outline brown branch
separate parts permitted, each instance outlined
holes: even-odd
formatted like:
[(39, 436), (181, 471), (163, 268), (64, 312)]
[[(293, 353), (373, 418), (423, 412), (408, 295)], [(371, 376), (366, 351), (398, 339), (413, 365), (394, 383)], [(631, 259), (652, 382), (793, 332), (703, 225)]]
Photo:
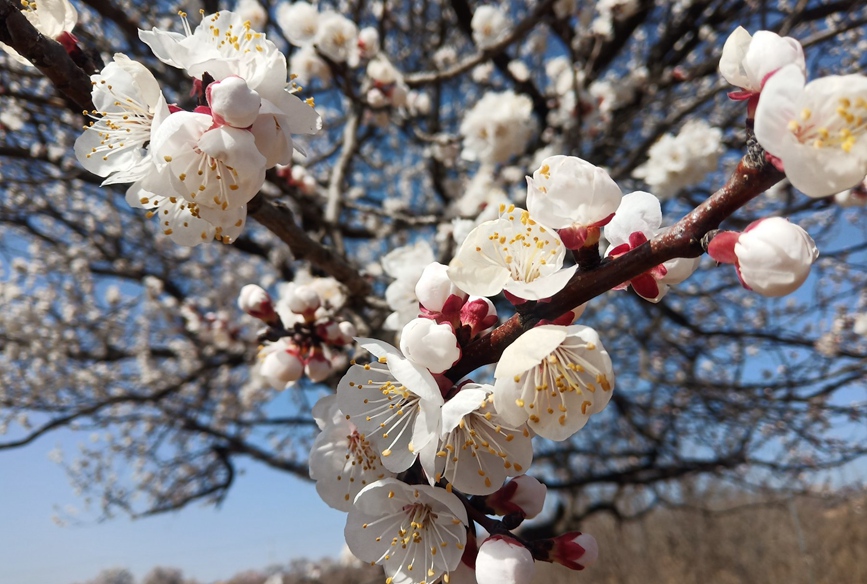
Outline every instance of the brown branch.
[(350, 294), (355, 301), (362, 299), (371, 292), (370, 283), (360, 275), (356, 269), (343, 258), (313, 239), (302, 229), (296, 225), (293, 213), (285, 204), (277, 201), (268, 201), (259, 193), (249, 204), (249, 215), (277, 236), (288, 245), (296, 259), (306, 259), (346, 286)]
[(749, 201), (783, 178), (783, 174), (769, 164), (752, 165), (746, 156), (724, 186), (667, 231), (641, 246), (614, 260), (607, 259), (594, 269), (579, 270), (565, 288), (546, 302), (541, 302), (521, 311), (490, 333), (465, 347), (461, 361), (446, 374), (451, 380), (456, 381), (481, 366), (498, 361), (504, 349), (521, 335), (544, 319), (551, 320), (662, 263), (678, 257), (699, 257), (703, 252), (700, 239), (708, 232), (719, 227), (720, 223)]
[(90, 110), (94, 109), (91, 99), (91, 81), (88, 75), (76, 65), (61, 45), (55, 41), (44, 37), (24, 16), (10, 0), (0, 0), (0, 41), (15, 49), (22, 56), (27, 59), (52, 81), (57, 90), (73, 102), (81, 110)]

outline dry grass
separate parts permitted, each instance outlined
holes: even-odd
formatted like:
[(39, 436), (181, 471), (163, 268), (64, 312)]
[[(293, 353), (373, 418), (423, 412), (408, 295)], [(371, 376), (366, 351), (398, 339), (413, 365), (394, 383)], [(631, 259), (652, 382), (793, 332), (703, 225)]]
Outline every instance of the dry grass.
[(591, 518), (583, 529), (597, 537), (601, 557), (593, 567), (583, 572), (575, 573), (559, 566), (537, 563), (537, 584), (771, 584), (867, 584), (867, 499), (829, 507), (816, 500), (802, 499), (784, 504), (745, 506), (722, 513), (712, 514), (689, 510), (661, 510), (653, 512), (639, 522), (618, 524), (608, 517)]

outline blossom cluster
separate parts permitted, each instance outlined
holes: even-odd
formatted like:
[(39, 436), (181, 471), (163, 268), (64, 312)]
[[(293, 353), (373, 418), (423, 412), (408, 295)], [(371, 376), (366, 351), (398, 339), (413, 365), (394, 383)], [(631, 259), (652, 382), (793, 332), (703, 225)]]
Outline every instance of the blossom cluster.
[(266, 169), (290, 163), (296, 147), (291, 134), (317, 132), (322, 124), (310, 101), (301, 101), (288, 85), (286, 60), (276, 46), (235, 13), (225, 11), (204, 17), (194, 32), (183, 14), (184, 34), (160, 30), (140, 31), (140, 37), (161, 61), (188, 74), (198, 105), (190, 112), (167, 102), (153, 74), (142, 64), (119, 53), (101, 72), (92, 76), (94, 111), (86, 112), (94, 118), (75, 143), (75, 154), (85, 168), (112, 183), (134, 183), (127, 189), (127, 200), (132, 206), (149, 209), (149, 216), (157, 216), (161, 231), (178, 244), (191, 246), (216, 239), (228, 243), (236, 240), (246, 222), (247, 204), (264, 184)]
[(854, 187), (863, 181), (867, 173), (867, 77), (861, 74), (833, 75), (806, 82), (806, 64), (802, 47), (796, 40), (767, 31), (759, 31), (753, 36), (739, 27), (727, 40), (720, 63), (720, 71), (726, 80), (741, 89), (729, 95), (734, 99), (748, 99), (748, 115), (754, 116), (755, 135), (773, 162), (787, 177), (796, 188), (811, 197), (826, 197)]

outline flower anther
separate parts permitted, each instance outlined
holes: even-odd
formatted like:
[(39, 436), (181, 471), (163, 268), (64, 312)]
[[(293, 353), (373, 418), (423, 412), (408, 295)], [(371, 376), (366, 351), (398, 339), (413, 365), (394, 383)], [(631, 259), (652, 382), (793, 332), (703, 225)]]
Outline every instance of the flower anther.
[(565, 258), (566, 249), (557, 234), (536, 222), (528, 212), (513, 206), (502, 206), (499, 219), (485, 222), (471, 231), (449, 265), (448, 276), (458, 287), (470, 294), (481, 296), (492, 296), (504, 290), (518, 298), (526, 300), (539, 300), (552, 296), (563, 288), (574, 273), (578, 266), (561, 269)]
[(507, 423), (518, 424), (526, 422), (533, 431), (548, 439), (562, 441), (581, 429), (592, 415), (602, 410), (611, 398), (615, 378), (610, 358), (594, 329), (581, 325), (562, 326), (544, 325), (527, 331), (504, 351), (495, 371), (494, 402), (497, 411)]
[(383, 565), (387, 577), (386, 584), (433, 584), (458, 567), (467, 541), (467, 512), (457, 496), (441, 488), (424, 485), (409, 485), (393, 478), (385, 478), (362, 489), (356, 497), (354, 506), (349, 512), (344, 533), (349, 550), (361, 560)]
[(486, 495), (499, 490), (507, 476), (521, 476), (530, 466), (533, 456), (530, 434), (524, 424), (513, 426), (504, 422), (494, 409), (492, 395), (493, 387), (489, 385), (467, 384), (442, 407), (442, 429), (440, 449), (437, 453), (437, 478), (444, 478), (461, 492), (477, 495)]

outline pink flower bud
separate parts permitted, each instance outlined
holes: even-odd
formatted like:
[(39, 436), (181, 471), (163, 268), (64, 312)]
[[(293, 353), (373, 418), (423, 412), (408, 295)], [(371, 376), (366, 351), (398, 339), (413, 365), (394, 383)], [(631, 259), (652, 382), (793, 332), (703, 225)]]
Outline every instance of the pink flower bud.
[(273, 302), (271, 298), (265, 290), (259, 286), (254, 284), (248, 284), (243, 287), (239, 293), (238, 304), (239, 308), (246, 313), (267, 323), (272, 325), (279, 322), (279, 318), (274, 309)]
[(819, 253), (812, 238), (800, 227), (781, 217), (770, 217), (752, 223), (741, 233), (727, 231), (717, 234), (708, 246), (708, 254), (718, 262), (735, 264), (740, 280), (745, 287), (765, 296), (776, 297), (791, 293), (801, 286), (808, 276), (812, 264), (817, 258)]
[(553, 546), (549, 553), (549, 560), (560, 564), (574, 570), (582, 570), (592, 565), (598, 557), (598, 544), (592, 535), (579, 532), (570, 532), (551, 539)]
[(358, 46), (361, 58), (366, 59), (370, 59), (378, 53), (380, 48), (380, 42), (378, 30), (374, 27), (365, 27), (360, 30), (358, 34)]
[(311, 319), (321, 304), (321, 299), (319, 295), (313, 288), (304, 285), (295, 287), (287, 301), (289, 307), (292, 312), (303, 315)]
[(494, 325), (498, 321), (498, 317), (496, 309), (493, 303), (486, 297), (471, 296), (468, 300), (462, 307), (460, 311), (460, 320), (463, 325), (471, 326), (471, 338), (476, 336), (486, 329)]
[(358, 335), (357, 330), (353, 323), (347, 321), (343, 321), (339, 323), (339, 327), (343, 336), (342, 343), (345, 344), (350, 344), (354, 342), (354, 338)]
[(531, 552), (516, 539), (503, 535), (494, 535), (483, 542), (479, 549), (478, 555), (476, 559), (476, 579), (478, 584), (529, 584), (532, 580), (535, 570), (535, 563)]
[(214, 83), (209, 84), (206, 91), (207, 100), (216, 122), (239, 128), (249, 128), (257, 119), (261, 104), (261, 98), (257, 92), (249, 88), (245, 80), (235, 75)]
[(447, 324), (438, 324), (430, 319), (418, 318), (409, 322), (404, 328), (401, 334), (400, 347), (404, 355), (412, 361), (427, 368), (434, 374), (442, 373), (454, 364), (460, 357), (461, 351), (451, 325)]
[(517, 513), (526, 518), (534, 518), (541, 512), (547, 492), (547, 487), (532, 476), (522, 475), (512, 479), (496, 492), (486, 498), (486, 506), (494, 513), (503, 516)]
[(300, 379), (304, 372), (304, 365), (298, 354), (297, 346), (281, 343), (282, 347), (269, 353), (263, 360), (261, 364), (260, 371), (261, 375), (276, 389), (281, 390), (285, 388), (288, 383), (292, 383)]
[(435, 262), (428, 265), (422, 273), (415, 287), (416, 295), (421, 305), (430, 312), (442, 312), (445, 305), (450, 296), (457, 296), (462, 300), (467, 299), (467, 294), (460, 290), (449, 278), (447, 274), (448, 266)]
[(333, 370), (331, 362), (323, 353), (320, 348), (314, 352), (307, 360), (304, 370), (308, 378), (314, 382), (319, 382), (323, 381), (329, 377)]

